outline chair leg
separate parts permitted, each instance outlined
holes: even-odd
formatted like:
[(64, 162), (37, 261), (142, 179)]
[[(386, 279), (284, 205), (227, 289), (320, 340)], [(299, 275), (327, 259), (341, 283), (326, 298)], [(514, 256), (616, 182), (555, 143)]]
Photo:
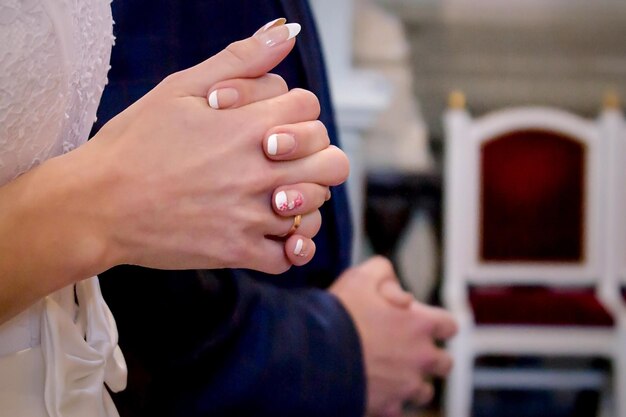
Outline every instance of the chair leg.
[[(614, 381), (614, 389), (613, 396), (615, 408), (615, 417), (626, 417), (626, 351), (624, 351), (626, 344), (620, 343), (622, 347), (621, 351), (618, 351), (614, 360), (614, 367), (613, 371), (614, 375), (613, 379)], [(622, 336), (622, 341), (626, 340), (626, 338)]]
[(604, 384), (600, 389), (598, 403), (597, 417), (616, 417), (614, 395), (615, 391), (614, 387), (616, 387), (615, 378), (610, 378), (608, 382)]
[(450, 352), (454, 360), (454, 365), (446, 383), (444, 395), (444, 415), (447, 417), (470, 417), (471, 413), (473, 390), (472, 378), (474, 362), (474, 355), (469, 350), (468, 338), (460, 332), (450, 344)]

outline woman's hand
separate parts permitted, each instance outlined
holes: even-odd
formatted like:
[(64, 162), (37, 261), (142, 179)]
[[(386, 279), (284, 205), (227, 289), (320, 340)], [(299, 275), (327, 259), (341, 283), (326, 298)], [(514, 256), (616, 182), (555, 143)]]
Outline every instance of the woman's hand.
[[(0, 243), (0, 321), (44, 295), (77, 280), (89, 277), (117, 264), (135, 264), (164, 269), (241, 267), (276, 273), (284, 271), (292, 264), (285, 254), (285, 242), (274, 238), (290, 231), (295, 213), (314, 213), (304, 217), (298, 232), (306, 236), (315, 234), (320, 223), (314, 212), (326, 194), (325, 187), (343, 182), (348, 174), (348, 160), (339, 149), (332, 146), (298, 160), (275, 162), (267, 158), (263, 151), (273, 134), (284, 129), (302, 143), (324, 139), (324, 132), (317, 122), (319, 103), (314, 95), (304, 90), (293, 90), (285, 94), (232, 109), (215, 110), (206, 103), (211, 87), (224, 80), (262, 77), (287, 55), (294, 45), (294, 26), (278, 25), (256, 34), (251, 38), (232, 44), (225, 50), (197, 66), (170, 76), (144, 97), (105, 125), (91, 141), (68, 154), (52, 159), (0, 189), (0, 234), (14, 238)], [(284, 190), (289, 197), (294, 189), (303, 197), (300, 206), (282, 212), (276, 205), (276, 195)], [(288, 250), (296, 251), (298, 244), (296, 235), (286, 242)]]
[[(285, 25), (272, 28), (247, 40), (230, 45), (224, 52), (191, 69), (172, 75), (129, 109), (111, 121), (90, 143), (96, 151), (101, 164), (109, 162), (108, 170), (117, 180), (108, 200), (106, 215), (109, 225), (110, 241), (115, 242), (120, 263), (131, 263), (160, 268), (204, 268), (243, 267), (274, 273), (285, 271), (290, 265), (280, 241), (267, 237), (285, 235), (291, 227), (293, 215), (315, 211), (325, 200), (327, 186), (343, 182), (347, 176), (348, 165), (344, 154), (333, 146), (301, 159), (278, 163), (269, 161), (260, 149), (263, 142), (277, 132), (276, 126), (305, 143), (320, 137), (327, 140), (326, 130), (316, 120), (319, 115), (319, 102), (315, 96), (305, 90), (293, 90), (284, 94), (228, 110), (214, 110), (207, 103), (210, 87), (223, 79), (263, 76), (291, 47), (294, 39), (289, 39), (291, 27)], [(300, 232), (313, 236), (319, 227), (319, 216), (305, 216)], [(279, 213), (289, 212), (289, 217), (277, 216), (269, 203), (276, 187), (282, 187), (274, 196), (285, 195), (288, 208), (278, 206), (278, 200), (274, 198), (274, 206)], [(277, 48), (282, 48), (283, 54), (270, 53)]]
[[(294, 218), (294, 225), (300, 221), (293, 216), (302, 216), (301, 227), (286, 239), (285, 254), (291, 263), (298, 266), (308, 263), (314, 256), (316, 247), (312, 239), (317, 233), (321, 225), (321, 215), (318, 209), (331, 195), (329, 187), (310, 183), (284, 185), (275, 191), (272, 200), (277, 215)], [(275, 161), (291, 161), (307, 157), (330, 147), (330, 139), (323, 123), (318, 120), (289, 125), (278, 126), (271, 129), (263, 142), (263, 148), (268, 158)], [(255, 79), (247, 78), (232, 79), (217, 83), (209, 90), (208, 103), (213, 109), (235, 109), (259, 101), (282, 95), (288, 93), (288, 86), (281, 76), (269, 73)]]

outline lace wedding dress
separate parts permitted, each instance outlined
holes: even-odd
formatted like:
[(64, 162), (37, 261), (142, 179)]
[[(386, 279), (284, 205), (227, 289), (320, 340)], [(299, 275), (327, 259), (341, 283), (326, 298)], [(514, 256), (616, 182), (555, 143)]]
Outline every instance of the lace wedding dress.
[[(0, 185), (8, 182), (47, 159), (72, 150), (87, 139), (106, 80), (111, 47), (113, 42), (110, 0), (0, 0)], [(104, 384), (114, 391), (123, 389), (126, 382), (126, 367), (117, 343), (117, 334), (113, 318), (101, 295), (97, 279), (93, 277), (45, 297), (27, 310), (0, 326), (0, 416), (57, 417), (110, 417), (118, 415)]]

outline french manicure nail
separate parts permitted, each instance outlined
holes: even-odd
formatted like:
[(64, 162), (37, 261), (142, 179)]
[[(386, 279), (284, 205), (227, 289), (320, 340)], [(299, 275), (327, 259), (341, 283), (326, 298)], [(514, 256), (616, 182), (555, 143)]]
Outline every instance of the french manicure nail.
[(277, 210), (283, 212), (288, 210), (292, 210), (299, 207), (303, 205), (303, 197), (301, 193), (292, 189), (287, 191), (281, 191), (276, 194), (274, 203)]
[(229, 87), (215, 90), (209, 94), (208, 101), (210, 107), (214, 109), (224, 109), (230, 107), (236, 103), (239, 97), (238, 91), (234, 88)]
[(284, 133), (279, 133), (277, 134), (273, 134), (268, 137), (267, 144), (267, 151), (268, 155), (274, 156), (279, 155), (283, 155), (288, 153), (292, 151), (295, 147), (295, 139), (293, 135)]
[(301, 29), (300, 25), (296, 23), (290, 23), (282, 25), (273, 27), (263, 32), (259, 32), (259, 33), (255, 35), (264, 44), (269, 47), (275, 46), (283, 43), (293, 38), (298, 35)]
[(258, 30), (256, 31), (254, 35), (256, 35), (266, 31), (270, 29), (271, 28), (281, 26), (285, 24), (287, 20), (284, 18), (278, 18), (267, 23)]
[(294, 255), (303, 257), (303, 256), (307, 255), (303, 252), (303, 248), (304, 244), (303, 239), (298, 239), (294, 248), (294, 252), (293, 250)]

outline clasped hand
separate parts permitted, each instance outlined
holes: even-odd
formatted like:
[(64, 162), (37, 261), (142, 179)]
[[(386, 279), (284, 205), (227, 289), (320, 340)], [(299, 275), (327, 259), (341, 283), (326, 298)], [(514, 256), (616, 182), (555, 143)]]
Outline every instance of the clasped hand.
[[(316, 97), (306, 90), (289, 90), (281, 77), (266, 74), (292, 50), (299, 26), (279, 19), (261, 28), (254, 36), (234, 44), (204, 62), (170, 76), (103, 127), (89, 142), (66, 154), (48, 160), (0, 188), (0, 235), (12, 237), (0, 241), (0, 324), (47, 294), (121, 264), (133, 264), (162, 269), (249, 268), (276, 274), (309, 261), (316, 250), (311, 238), (317, 233), (322, 222), (318, 209), (330, 195), (328, 187), (346, 181), (349, 167), (345, 154), (330, 144), (325, 127), (317, 120), (321, 108)], [(302, 223), (293, 235), (287, 236), (298, 223)]]
[[(286, 56), (294, 44), (293, 34), (299, 27), (278, 20), (263, 28), (251, 38), (231, 44), (227, 49), (197, 66), (171, 75), (149, 93), (106, 125), (89, 144), (115, 184), (101, 208), (105, 215), (104, 230), (116, 244), (116, 263), (132, 263), (162, 269), (185, 268), (249, 268), (272, 273), (284, 272), (293, 264), (300, 265), (310, 261), (315, 249), (312, 238), (319, 230), (321, 219), (318, 209), (330, 195), (327, 187), (345, 182), (348, 172), (347, 157), (337, 148), (331, 145), (324, 125), (318, 121), (320, 107), (317, 98), (310, 92), (299, 89), (289, 90), (281, 77), (267, 73)], [(285, 240), (275, 238), (287, 234), (297, 214), (304, 215), (298, 233)]]

